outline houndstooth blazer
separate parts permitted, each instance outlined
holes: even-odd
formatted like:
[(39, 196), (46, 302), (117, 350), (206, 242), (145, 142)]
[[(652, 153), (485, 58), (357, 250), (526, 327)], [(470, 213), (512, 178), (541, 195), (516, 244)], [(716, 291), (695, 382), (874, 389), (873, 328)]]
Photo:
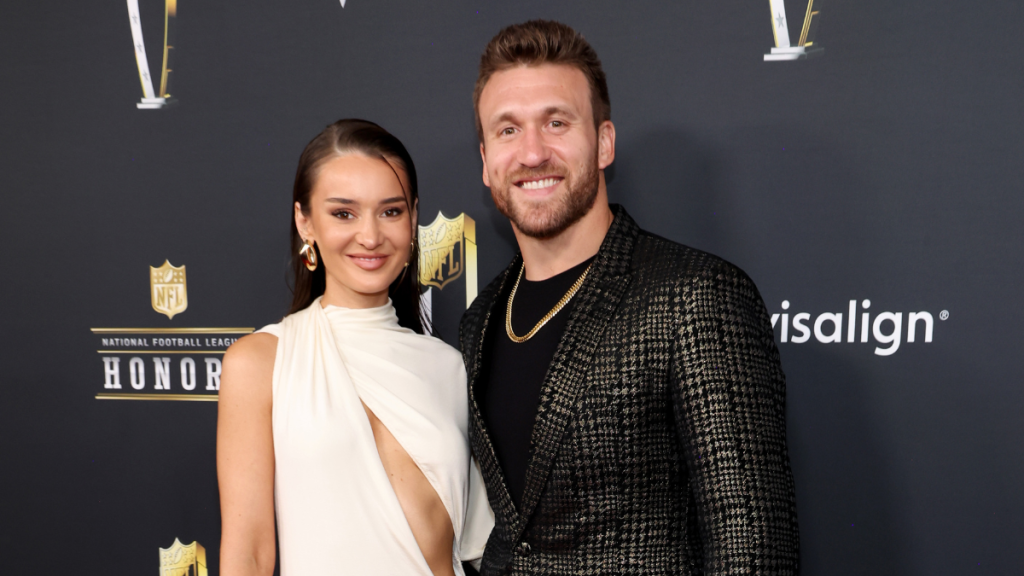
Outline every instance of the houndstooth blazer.
[(461, 320), (460, 339), (470, 381), (471, 447), (482, 469), (496, 523), (486, 546), (481, 575), (726, 575), (790, 575), (798, 573), (798, 534), (793, 483), (786, 446), (784, 378), (765, 305), (752, 281), (738, 268), (718, 258), (640, 230), (622, 207), (612, 206), (617, 215), (579, 292), (567, 327), (542, 385), (521, 509), (514, 506), (475, 397), (484, 364), (482, 339), (490, 321), (504, 321), (504, 302), (494, 301), (523, 264), (520, 256), (480, 294)]

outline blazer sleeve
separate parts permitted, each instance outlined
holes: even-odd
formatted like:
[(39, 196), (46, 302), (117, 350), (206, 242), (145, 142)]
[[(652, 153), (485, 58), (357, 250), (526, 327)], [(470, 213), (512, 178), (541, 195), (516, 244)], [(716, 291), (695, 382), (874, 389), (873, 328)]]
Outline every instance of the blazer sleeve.
[(672, 370), (674, 418), (689, 474), (691, 517), (696, 514), (705, 576), (741, 574), (786, 576), (798, 574), (799, 540), (793, 481), (786, 444), (785, 409), (785, 380), (766, 308), (753, 282), (739, 269), (725, 263), (682, 281), (676, 292), (676, 322)]

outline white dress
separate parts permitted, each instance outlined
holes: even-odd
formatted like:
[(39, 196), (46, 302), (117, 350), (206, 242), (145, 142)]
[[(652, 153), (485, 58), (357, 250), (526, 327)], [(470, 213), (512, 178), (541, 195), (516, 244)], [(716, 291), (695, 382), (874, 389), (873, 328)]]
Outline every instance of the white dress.
[(466, 376), (461, 354), (440, 340), (400, 327), (392, 304), (363, 310), (321, 306), (319, 298), (311, 306), (261, 330), (278, 337), (273, 378), (272, 428), (275, 457), (275, 505), (282, 576), (356, 575), (365, 574), (431, 576), (431, 571), (419, 548), (381, 462), (362, 401), (390, 431), (431, 483), (448, 513), (454, 530), (453, 569), (462, 576), (461, 561), (480, 557), (493, 523), (477, 466), (470, 459), (467, 430), (468, 414)]

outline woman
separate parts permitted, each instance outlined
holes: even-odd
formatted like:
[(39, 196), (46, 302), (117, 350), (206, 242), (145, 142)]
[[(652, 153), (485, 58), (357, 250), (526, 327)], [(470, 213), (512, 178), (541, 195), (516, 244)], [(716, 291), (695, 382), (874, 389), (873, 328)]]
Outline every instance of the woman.
[(309, 143), (300, 158), (293, 191), (294, 217), (291, 230), (296, 288), (290, 314), (282, 320), (236, 342), (224, 356), (218, 419), (218, 467), (222, 512), (221, 574), (228, 576), (273, 574), (277, 538), (282, 576), (333, 574), (462, 575), (461, 561), (480, 557), (492, 520), (482, 490), (469, 496), (469, 473), (479, 474), (468, 453), (466, 376), (459, 352), (428, 334), (420, 311), (416, 235), (417, 183), (413, 163), (402, 143), (373, 122), (343, 119), (331, 125)]

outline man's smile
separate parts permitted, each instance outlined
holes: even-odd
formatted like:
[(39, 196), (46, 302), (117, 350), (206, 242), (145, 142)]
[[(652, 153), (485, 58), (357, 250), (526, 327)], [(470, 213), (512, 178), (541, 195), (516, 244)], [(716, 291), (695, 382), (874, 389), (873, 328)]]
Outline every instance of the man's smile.
[(550, 176), (536, 179), (526, 179), (517, 181), (515, 185), (525, 190), (538, 190), (555, 186), (564, 179), (561, 177)]
[(513, 180), (513, 184), (528, 197), (539, 197), (546, 196), (554, 192), (556, 188), (565, 178), (563, 176), (547, 174), (542, 176), (526, 178), (518, 178)]

